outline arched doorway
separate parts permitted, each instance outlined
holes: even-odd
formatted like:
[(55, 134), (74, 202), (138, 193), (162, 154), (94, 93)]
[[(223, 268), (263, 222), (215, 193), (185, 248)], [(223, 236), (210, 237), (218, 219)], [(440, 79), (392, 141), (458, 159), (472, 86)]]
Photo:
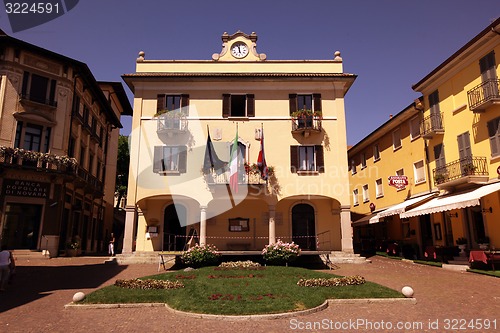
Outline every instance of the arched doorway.
[(295, 243), (299, 245), (302, 250), (316, 250), (315, 215), (314, 209), (311, 205), (307, 204), (297, 204), (292, 209), (292, 239)]
[(164, 217), (164, 226), (163, 247), (163, 251), (183, 251), (186, 241), (186, 237), (187, 213), (185, 206), (172, 204), (165, 208)]

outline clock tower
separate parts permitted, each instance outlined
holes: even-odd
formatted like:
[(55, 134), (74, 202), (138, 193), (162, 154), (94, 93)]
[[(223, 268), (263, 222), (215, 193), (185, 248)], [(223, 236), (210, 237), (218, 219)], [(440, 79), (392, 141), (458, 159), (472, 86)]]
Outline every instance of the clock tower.
[(238, 31), (230, 36), (226, 31), (222, 36), (222, 49), (220, 53), (216, 53), (211, 56), (214, 61), (262, 61), (266, 60), (266, 55), (262, 53), (257, 53), (256, 48), (257, 34), (254, 32), (248, 35), (240, 31)]

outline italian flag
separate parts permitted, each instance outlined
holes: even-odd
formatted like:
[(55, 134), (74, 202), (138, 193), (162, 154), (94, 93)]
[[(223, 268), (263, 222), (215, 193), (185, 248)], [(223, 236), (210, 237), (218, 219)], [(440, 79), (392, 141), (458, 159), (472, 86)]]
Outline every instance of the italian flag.
[(233, 192), (234, 193), (238, 193), (238, 130), (237, 128), (235, 138), (231, 148), (230, 159), (230, 186)]

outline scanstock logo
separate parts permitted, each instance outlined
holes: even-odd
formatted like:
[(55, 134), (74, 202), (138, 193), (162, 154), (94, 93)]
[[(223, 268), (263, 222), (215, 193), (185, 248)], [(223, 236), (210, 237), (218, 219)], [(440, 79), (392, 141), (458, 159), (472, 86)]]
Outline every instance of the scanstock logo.
[(78, 4), (79, 0), (24, 0), (20, 1), (12, 0), (4, 0), (5, 10), (10, 22), (11, 28), (14, 33), (29, 29), (43, 24), (53, 20), (65, 14), (74, 8)]

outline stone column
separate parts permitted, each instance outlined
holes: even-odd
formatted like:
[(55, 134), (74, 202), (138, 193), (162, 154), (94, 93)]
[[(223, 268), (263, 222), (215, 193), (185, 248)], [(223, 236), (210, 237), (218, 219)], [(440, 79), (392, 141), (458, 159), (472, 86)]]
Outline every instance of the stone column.
[(137, 212), (134, 206), (126, 206), (125, 209), (126, 213), (125, 222), (124, 236), (122, 252), (124, 254), (131, 254), (133, 251), (134, 231), (136, 227), (136, 214)]
[(341, 233), (342, 237), (341, 242), (343, 252), (354, 253), (353, 246), (353, 231), (351, 221), (350, 206), (341, 206), (340, 218), (341, 224)]
[(206, 212), (207, 206), (200, 206), (200, 246), (206, 245)]
[(276, 243), (276, 239), (275, 222), (275, 206), (273, 205), (269, 205), (269, 244), (271, 244)]

